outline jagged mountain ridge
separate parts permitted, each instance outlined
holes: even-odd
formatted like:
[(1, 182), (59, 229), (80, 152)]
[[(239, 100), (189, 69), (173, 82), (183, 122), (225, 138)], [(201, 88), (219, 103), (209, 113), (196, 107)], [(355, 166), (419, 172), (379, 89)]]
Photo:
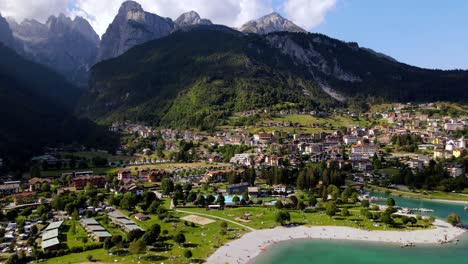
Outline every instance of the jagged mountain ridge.
[(338, 99), (361, 96), (365, 98), (372, 97), (388, 101), (434, 101), (439, 100), (467, 102), (468, 96), (465, 92), (468, 76), (468, 71), (447, 71), (427, 70), (403, 64), (360, 47), (355, 43), (347, 43), (319, 34), (283, 32), (270, 33), (265, 35), (243, 33), (221, 26), (199, 26), (135, 47), (118, 58), (97, 64), (93, 69), (90, 89), (83, 98), (78, 109), (81, 114), (101, 122), (108, 123), (125, 119), (172, 127), (196, 127), (201, 123), (200, 129), (209, 129), (234, 112), (270, 106), (277, 103), (294, 102), (308, 109), (338, 105)]
[(63, 75), (70, 81), (82, 87), (86, 87), (88, 70), (95, 64), (100, 39), (86, 19), (78, 17), (72, 20), (61, 13), (58, 17), (52, 16), (43, 24), (35, 20), (28, 20), (18, 23), (12, 19), (9, 19), (9, 24), (14, 34), (16, 40), (20, 43), (20, 47), (17, 51), (32, 60), (47, 66)]

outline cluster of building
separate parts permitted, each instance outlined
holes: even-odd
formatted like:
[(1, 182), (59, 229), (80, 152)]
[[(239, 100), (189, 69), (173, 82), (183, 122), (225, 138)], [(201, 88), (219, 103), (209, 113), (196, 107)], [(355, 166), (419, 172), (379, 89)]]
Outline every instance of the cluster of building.
[(52, 222), (43, 230), (41, 238), (41, 247), (44, 251), (49, 250), (54, 250), (60, 248), (60, 243), (62, 228), (63, 230), (63, 225), (64, 221), (55, 221), (57, 222)]
[(88, 235), (98, 242), (102, 242), (107, 238), (111, 238), (112, 236), (107, 230), (98, 223), (95, 219), (91, 218), (86, 218), (81, 220), (80, 221), (80, 222), (83, 227), (86, 231)]

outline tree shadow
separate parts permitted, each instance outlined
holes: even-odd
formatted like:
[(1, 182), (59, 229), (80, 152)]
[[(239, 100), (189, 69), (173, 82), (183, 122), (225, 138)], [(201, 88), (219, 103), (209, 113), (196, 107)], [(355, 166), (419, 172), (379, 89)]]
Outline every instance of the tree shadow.
[(188, 248), (195, 248), (199, 246), (199, 244), (193, 243), (185, 243), (184, 242), (183, 247)]
[(143, 258), (148, 261), (161, 261), (169, 259), (165, 256), (157, 255), (146, 255), (148, 256), (144, 256)]

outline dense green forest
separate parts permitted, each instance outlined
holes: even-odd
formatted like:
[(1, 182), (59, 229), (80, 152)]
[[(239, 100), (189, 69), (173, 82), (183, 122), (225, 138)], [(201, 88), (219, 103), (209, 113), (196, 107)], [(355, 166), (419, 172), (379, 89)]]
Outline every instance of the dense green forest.
[(468, 96), (465, 91), (468, 75), (467, 71), (445, 71), (421, 69), (397, 62), (360, 47), (356, 44), (339, 41), (320, 34), (279, 32), (264, 36), (253, 34), (246, 35), (222, 26), (205, 26), (177, 32), (167, 37), (136, 46), (120, 57), (99, 63), (93, 68), (89, 91), (83, 96), (78, 108), (79, 114), (104, 123), (128, 120), (169, 127), (209, 130), (220, 124), (234, 112), (272, 106), (278, 103), (292, 102), (299, 109), (325, 109), (342, 105), (324, 92), (319, 84), (325, 83), (336, 91), (350, 98), (351, 106), (355, 102), (413, 101), (432, 101), (441, 100), (466, 102)]
[(73, 109), (79, 94), (79, 90), (72, 86), (59, 75), (43, 66), (33, 63), (23, 58), (8, 48), (0, 44), (0, 101), (0, 115), (2, 119), (0, 126), (0, 155), (5, 161), (11, 170), (20, 170), (33, 154), (40, 152), (42, 147), (48, 145), (67, 144), (76, 143), (112, 149), (116, 146), (117, 138), (108, 134), (105, 128), (97, 126), (89, 120), (76, 118), (73, 114)]

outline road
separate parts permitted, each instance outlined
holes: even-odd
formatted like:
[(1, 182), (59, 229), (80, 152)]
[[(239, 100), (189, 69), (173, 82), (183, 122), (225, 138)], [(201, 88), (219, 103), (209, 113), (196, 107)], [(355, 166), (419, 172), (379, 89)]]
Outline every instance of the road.
[(256, 229), (250, 227), (239, 223), (231, 220), (216, 216), (208, 214), (200, 213), (195, 212), (187, 211), (177, 209), (174, 211), (189, 214), (191, 214), (203, 216), (211, 218), (215, 218), (221, 220), (232, 223), (247, 229), (251, 231), (255, 231)]

